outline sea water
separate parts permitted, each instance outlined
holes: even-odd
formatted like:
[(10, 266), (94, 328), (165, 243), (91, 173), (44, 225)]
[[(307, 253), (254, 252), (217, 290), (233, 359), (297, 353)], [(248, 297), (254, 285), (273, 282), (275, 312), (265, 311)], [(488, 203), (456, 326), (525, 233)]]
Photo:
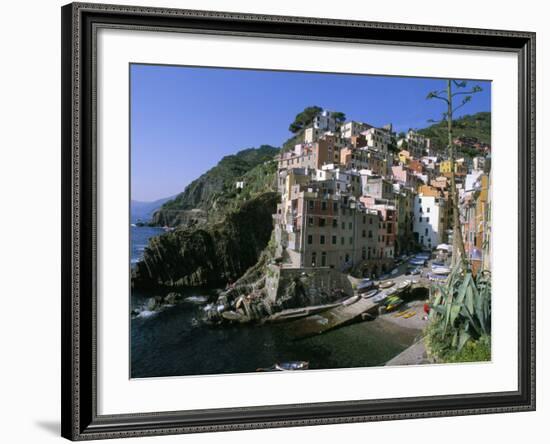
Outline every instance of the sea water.
[[(148, 313), (144, 316), (131, 317), (131, 343), (130, 347), (131, 377), (136, 378), (237, 373), (249, 373), (261, 368), (269, 368), (276, 362), (299, 361), (308, 361), (311, 369), (322, 369), (364, 367), (382, 365), (412, 344), (419, 332), (415, 330), (402, 328), (383, 320), (366, 321), (344, 327), (313, 337), (295, 341), (288, 337), (284, 323), (256, 325), (208, 326), (201, 321), (204, 304), (215, 302), (216, 294), (213, 290), (196, 288), (183, 291), (184, 301), (161, 311)], [(150, 237), (162, 234), (162, 229), (147, 227), (132, 227), (132, 260), (138, 260)], [(131, 308), (136, 308), (157, 293), (132, 292)]]

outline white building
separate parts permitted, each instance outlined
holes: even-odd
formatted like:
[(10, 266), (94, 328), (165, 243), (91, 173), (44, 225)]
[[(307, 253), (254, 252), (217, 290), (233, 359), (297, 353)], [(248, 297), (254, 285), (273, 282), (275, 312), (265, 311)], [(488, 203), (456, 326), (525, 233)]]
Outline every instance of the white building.
[(406, 135), (405, 139), (401, 139), (396, 143), (400, 149), (403, 149), (403, 146), (406, 145), (407, 149), (410, 153), (412, 157), (417, 158), (423, 157), (426, 152), (430, 156), (431, 140), (413, 130), (409, 130)]
[(334, 117), (332, 112), (325, 110), (316, 115), (313, 121), (313, 128), (323, 131), (327, 131), (334, 132), (336, 129), (336, 121)]
[(309, 127), (305, 129), (304, 134), (304, 143), (306, 144), (310, 144), (315, 142), (323, 135), (325, 131), (317, 128), (311, 127)]
[(387, 153), (388, 149), (388, 146), (391, 142), (391, 136), (389, 132), (385, 130), (377, 128), (371, 128), (361, 133), (361, 134), (365, 136), (367, 142), (367, 146), (375, 150), (380, 152)]
[(444, 236), (446, 211), (445, 200), (442, 198), (420, 194), (414, 198), (414, 217), (413, 230), (416, 240), (425, 247), (430, 249), (434, 248), (439, 244), (443, 242)]
[(476, 188), (476, 184), (481, 176), (483, 175), (483, 171), (479, 170), (475, 170), (470, 173), (466, 175), (464, 187), (464, 191), (467, 192), (474, 190)]
[(343, 124), (340, 129), (341, 137), (345, 139), (351, 139), (352, 137), (360, 135), (363, 132), (373, 127), (372, 126), (362, 122), (350, 121)]

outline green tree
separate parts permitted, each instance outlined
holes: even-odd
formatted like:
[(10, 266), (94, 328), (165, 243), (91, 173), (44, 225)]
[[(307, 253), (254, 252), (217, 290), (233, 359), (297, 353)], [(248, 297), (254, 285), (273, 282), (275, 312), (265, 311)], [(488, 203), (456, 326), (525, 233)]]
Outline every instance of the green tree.
[(291, 123), (288, 130), (295, 134), (302, 130), (310, 124), (311, 124), (316, 115), (322, 111), (322, 108), (315, 106), (309, 106), (303, 110), (303, 111), (296, 115), (295, 120)]
[(341, 112), (334, 112), (333, 114), (332, 112), (332, 116), (336, 121), (336, 122), (340, 124), (344, 122), (346, 120), (346, 116), (345, 113)]

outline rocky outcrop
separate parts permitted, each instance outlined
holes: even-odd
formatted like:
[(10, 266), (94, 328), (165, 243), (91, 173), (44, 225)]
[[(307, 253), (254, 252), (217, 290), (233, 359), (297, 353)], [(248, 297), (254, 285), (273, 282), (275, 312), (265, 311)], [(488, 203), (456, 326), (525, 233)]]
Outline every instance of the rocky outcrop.
[(207, 224), (194, 227), (179, 227), (175, 230), (151, 239), (142, 259), (134, 268), (132, 278), (132, 285), (137, 288), (199, 286), (208, 287), (223, 286), (238, 279), (247, 269), (256, 264), (262, 252), (267, 246), (273, 227), (272, 215), (275, 211), (279, 196), (274, 192), (267, 192), (247, 200), (236, 209), (226, 214), (222, 221), (215, 224)]
[(206, 223), (208, 218), (206, 211), (196, 208), (198, 209), (186, 210), (160, 210), (155, 212), (151, 220), (150, 225), (155, 226), (177, 226), (179, 225), (192, 226)]

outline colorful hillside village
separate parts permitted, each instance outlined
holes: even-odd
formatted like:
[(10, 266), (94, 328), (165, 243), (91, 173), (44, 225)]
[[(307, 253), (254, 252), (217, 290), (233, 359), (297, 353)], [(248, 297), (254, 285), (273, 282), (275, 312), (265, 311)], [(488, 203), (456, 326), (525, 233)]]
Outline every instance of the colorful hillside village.
[[(281, 201), (274, 216), (276, 239), (281, 248), (282, 266), (288, 268), (328, 267), (366, 277), (380, 276), (390, 270), (396, 259), (417, 251), (443, 249), (449, 251), (452, 247), (452, 208), (450, 197), (451, 162), (448, 158), (446, 147), (437, 147), (427, 138), (413, 130), (398, 135), (390, 125), (376, 127), (365, 122), (349, 121), (340, 123), (329, 110), (322, 110), (303, 132), (303, 141), (278, 156), (278, 189), (281, 195)], [(462, 145), (475, 149), (476, 156), (457, 157), (454, 170), (459, 196), (460, 218), (465, 247), (474, 271), (490, 268), (489, 242), (490, 224), (490, 146), (472, 139), (458, 137), (453, 141), (460, 155)]]

